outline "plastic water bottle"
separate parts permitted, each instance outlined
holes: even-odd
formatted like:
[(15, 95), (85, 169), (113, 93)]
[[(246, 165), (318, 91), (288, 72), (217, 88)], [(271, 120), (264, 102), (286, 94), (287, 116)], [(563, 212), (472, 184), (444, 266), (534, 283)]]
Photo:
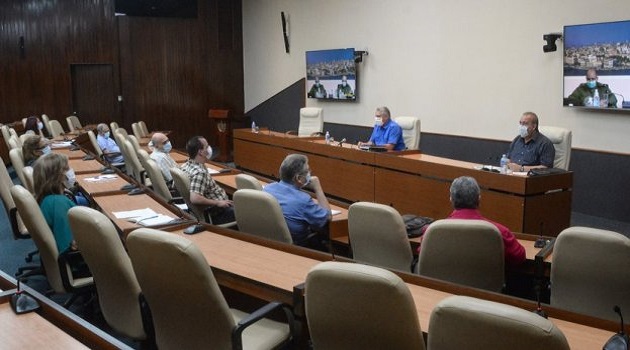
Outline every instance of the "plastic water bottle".
[(251, 128), (251, 132), (254, 133), (256, 132), (256, 125), (255, 121), (252, 121)]
[(330, 133), (327, 131), (326, 130), (325, 136), (325, 140), (326, 144), (330, 144)]
[(508, 159), (506, 155), (507, 154), (503, 154), (500, 160), (500, 164), (501, 170), (500, 170), (502, 174), (507, 174), (508, 172)]
[(597, 89), (594, 90), (593, 101), (593, 107), (600, 107), (600, 97)]

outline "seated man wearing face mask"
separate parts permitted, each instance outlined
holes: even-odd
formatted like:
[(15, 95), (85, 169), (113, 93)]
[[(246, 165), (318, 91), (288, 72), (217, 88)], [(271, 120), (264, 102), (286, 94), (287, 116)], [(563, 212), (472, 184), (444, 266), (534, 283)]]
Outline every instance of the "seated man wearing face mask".
[[(606, 84), (599, 83), (596, 69), (592, 68), (587, 70), (586, 77), (586, 82), (581, 84), (568, 96), (568, 100), (575, 106), (609, 107), (616, 108), (617, 100), (615, 95)], [(593, 99), (596, 90), (600, 99), (600, 104), (596, 106), (593, 105)]]
[(342, 76), (342, 83), (337, 85), (337, 93), (339, 98), (341, 98), (352, 97), (353, 95), (352, 87), (348, 84), (347, 80), (347, 76), (343, 75), (345, 76)]
[(109, 163), (123, 163), (124, 159), (121, 152), (119, 147), (116, 143), (110, 136), (110, 130), (106, 123), (102, 123), (97, 125), (97, 130), (98, 134), (97, 139), (98, 144), (102, 151), (105, 155), (106, 159)]
[(172, 145), (166, 135), (162, 133), (157, 132), (152, 135), (151, 144), (153, 148), (153, 152), (151, 153), (150, 158), (156, 162), (160, 169), (165, 180), (169, 186), (172, 184), (172, 177), (170, 172), (170, 168), (178, 166), (169, 154), (172, 149)]
[(322, 98), (326, 97), (326, 91), (324, 87), (321, 83), (319, 77), (315, 77), (315, 82), (312, 86), (307, 95), (312, 98)]
[[(294, 244), (319, 250), (327, 251), (326, 237), (319, 233), (332, 218), (330, 206), (317, 177), (311, 175), (307, 157), (299, 154), (290, 154), (282, 161), (279, 172), (281, 181), (264, 186), (264, 191), (270, 193), (278, 200), (288, 227), (293, 239)], [(301, 191), (301, 188), (308, 188), (315, 192), (317, 203), (305, 192)]]
[(389, 108), (385, 107), (377, 107), (375, 114), (375, 125), (371, 136), (368, 142), (359, 142), (359, 146), (363, 146), (365, 145), (369, 146), (373, 145), (385, 147), (388, 151), (400, 151), (406, 149), (401, 128), (395, 121), (391, 120)]
[(226, 193), (214, 180), (210, 175), (205, 165), (205, 161), (212, 157), (212, 149), (205, 138), (201, 136), (195, 136), (188, 140), (186, 147), (189, 157), (186, 163), (181, 166), (182, 170), (187, 173), (190, 179), (190, 200), (192, 204), (202, 207), (212, 207), (210, 214), (212, 223), (216, 225), (235, 221), (235, 217), (233, 209), (233, 203), (228, 197)]
[(509, 160), (508, 167), (513, 171), (526, 172), (535, 168), (553, 168), (555, 153), (555, 149), (552, 142), (538, 130), (538, 118), (536, 114), (532, 112), (524, 112), (520, 119), (519, 134), (512, 142), (507, 154)]

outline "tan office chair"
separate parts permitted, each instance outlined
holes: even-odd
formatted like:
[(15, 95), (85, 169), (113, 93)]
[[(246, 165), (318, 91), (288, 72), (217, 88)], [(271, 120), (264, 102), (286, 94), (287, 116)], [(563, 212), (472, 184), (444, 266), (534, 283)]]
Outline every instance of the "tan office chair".
[(11, 136), (11, 135), (9, 131), (9, 127), (6, 125), (1, 125), (0, 128), (3, 138), (6, 144), (8, 150), (12, 149), (11, 145), (9, 144), (9, 140)]
[(127, 138), (131, 143), (136, 154), (139, 153), (137, 152), (143, 148), (141, 147), (137, 137), (133, 135), (128, 135)]
[(33, 167), (29, 166), (25, 166), (22, 170), (23, 176), (25, 180), (25, 182), (24, 187), (28, 189), (31, 193), (35, 194), (34, 184), (33, 171)]
[(8, 142), (9, 146), (9, 150), (13, 149), (17, 149), (17, 148), (21, 149), (22, 147), (22, 143), (20, 140), (20, 138), (14, 135), (11, 135)]
[(147, 336), (144, 330), (139, 299), (141, 291), (128, 255), (123, 245), (115, 226), (103, 213), (90, 208), (78, 206), (71, 209), (68, 213), (71, 229), (84, 258), (94, 276), (100, 308), (107, 323), (116, 331), (135, 340), (145, 340)]
[(41, 117), (44, 127), (45, 128), (48, 135), (52, 135), (52, 129), (50, 124), (50, 120), (48, 116), (46, 114), (42, 114)]
[(275, 197), (268, 193), (263, 191), (251, 189), (242, 189), (235, 192), (233, 198), (236, 221), (240, 231), (268, 239), (291, 244), (293, 241), (281, 208)]
[(237, 190), (244, 189), (262, 190), (264, 188), (263, 187), (260, 181), (253, 176), (246, 174), (237, 174), (235, 177), (236, 184)]
[(322, 133), (323, 129), (323, 109), (314, 107), (305, 107), (300, 109), (300, 118), (298, 132), (298, 136), (310, 136), (318, 133)]
[(110, 127), (111, 134), (113, 134), (116, 142), (119, 146), (122, 141), (127, 139), (129, 135), (126, 129), (120, 127), (116, 129), (111, 129)]
[(425, 349), (424, 342), (415, 304), (408, 288), (402, 279), (391, 272), (380, 268), (359, 264), (335, 262), (323, 262), (311, 269), (306, 278), (305, 292), (305, 304), (307, 321), (314, 349), (332, 350), (337, 349)]
[(127, 174), (132, 176), (137, 181), (142, 184), (145, 184), (145, 170), (141, 164), (136, 153), (132, 142), (127, 139), (120, 143), (119, 147), (124, 156)]
[(73, 115), (66, 117), (67, 124), (68, 126), (68, 130), (71, 132), (73, 131), (82, 129), (82, 126), (80, 121), (78, 117), (74, 115)]
[(569, 350), (569, 345), (563, 333), (549, 320), (539, 316), (533, 312), (508, 305), (464, 296), (451, 296), (438, 303), (432, 312), (429, 325), (428, 348), (434, 350), (464, 349), (471, 350), (499, 349), (522, 350), (538, 349), (559, 350)]
[[(135, 273), (151, 310), (154, 322), (157, 346), (161, 349), (269, 349), (278, 347), (290, 339), (290, 329), (288, 325), (263, 318), (269, 311), (279, 309), (281, 303), (272, 303), (250, 315), (235, 309), (230, 309), (220, 290), (209, 265), (202, 253), (195, 244), (181, 236), (152, 229), (141, 228), (134, 231), (127, 238), (127, 246)], [(164, 267), (164, 262), (168, 262), (168, 268)]]
[[(202, 208), (198, 206), (193, 204), (190, 200), (190, 179), (187, 173), (180, 169), (176, 167), (171, 168), (171, 173), (175, 187), (182, 197), (189, 209), (197, 219), (202, 222), (206, 222), (212, 224), (212, 220), (208, 210), (211, 208)], [(236, 225), (236, 221), (234, 222), (216, 225), (222, 227), (232, 227)]]
[(143, 137), (144, 136), (141, 128), (138, 123), (132, 123), (132, 131), (134, 136), (139, 139)]
[(350, 206), (348, 212), (348, 220), (349, 238), (354, 260), (387, 268), (410, 272), (412, 268), (413, 256), (410, 244), (407, 235), (405, 225), (401, 216), (396, 209), (386, 205), (368, 202), (357, 202)]
[(614, 305), (620, 306), (622, 311), (630, 310), (630, 238), (612, 231), (583, 227), (570, 227), (561, 232), (558, 236), (554, 245), (553, 254), (553, 263), (551, 269), (551, 306), (618, 322), (618, 315), (612, 311)]
[(63, 135), (65, 132), (62, 126), (58, 120), (50, 120), (49, 123), (51, 130), (51, 135), (53, 138), (56, 137)]
[(433, 222), (424, 234), (418, 264), (418, 274), (425, 276), (440, 279), (460, 284), (492, 291), (501, 292), (505, 284), (504, 255), (504, 250), (502, 237), (498, 229), (493, 225), (485, 221), (478, 220), (445, 219)]
[(12, 165), (22, 185), (30, 191), (32, 187), (29, 189), (29, 184), (24, 175), (23, 169), (25, 167), (23, 155), (22, 148), (14, 148), (9, 151), (9, 156), (11, 160)]
[(68, 264), (66, 255), (60, 253), (57, 248), (53, 234), (44, 217), (35, 199), (31, 193), (20, 185), (16, 185), (11, 188), (11, 193), (16, 205), (17, 209), (21, 216), (39, 251), (41, 260), (46, 274), (47, 280), (55, 293), (72, 293), (71, 297), (64, 303), (64, 307), (69, 307), (81, 294), (91, 293), (94, 287), (92, 277), (74, 278)]
[(568, 170), (570, 162), (571, 152), (572, 133), (570, 130), (563, 128), (551, 126), (539, 126), (539, 131), (549, 139), (554, 145), (555, 151), (554, 168), (560, 168), (566, 170)]
[(416, 117), (406, 116), (399, 116), (392, 119), (402, 128), (403, 137), (406, 147), (411, 150), (415, 150), (419, 149), (421, 134), (421, 123), (420, 119)]
[(107, 157), (106, 158), (98, 143), (97, 138), (92, 130), (89, 130), (87, 133), (93, 148), (94, 148), (97, 157), (101, 159), (105, 162), (115, 167), (122, 168), (126, 167), (124, 162), (120, 163), (109, 163), (109, 161)]
[(151, 134), (150, 133), (145, 122), (143, 121), (139, 121), (138, 124), (140, 127), (141, 131), (143, 135), (143, 137), (147, 137)]
[(159, 167), (156, 162), (152, 159), (148, 158), (143, 160), (141, 158), (144, 168), (150, 180), (153, 191), (166, 201), (172, 203), (177, 200), (184, 200), (180, 197), (174, 198)]

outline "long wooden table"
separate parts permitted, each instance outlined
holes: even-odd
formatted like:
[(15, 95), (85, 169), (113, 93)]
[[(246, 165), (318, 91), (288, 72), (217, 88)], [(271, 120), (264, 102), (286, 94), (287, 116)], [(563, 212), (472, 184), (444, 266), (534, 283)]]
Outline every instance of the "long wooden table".
[(307, 154), (312, 172), (319, 177), (326, 194), (349, 202), (368, 201), (391, 205), (403, 214), (409, 213), (443, 219), (452, 211), (448, 190), (453, 179), (463, 175), (475, 177), (482, 190), (481, 211), (489, 218), (505, 225), (515, 232), (543, 233), (548, 236), (555, 236), (563, 229), (570, 225), (572, 186), (572, 172), (541, 176), (508, 175), (478, 170), (482, 165), (423, 154), (417, 151), (377, 153), (363, 151), (352, 145), (338, 146), (325, 144), (321, 138), (300, 138), (281, 133), (262, 130), (257, 134), (248, 129), (236, 129), (234, 133), (234, 159), (238, 167), (267, 176), (278, 178), (278, 168), (283, 159), (290, 153)]

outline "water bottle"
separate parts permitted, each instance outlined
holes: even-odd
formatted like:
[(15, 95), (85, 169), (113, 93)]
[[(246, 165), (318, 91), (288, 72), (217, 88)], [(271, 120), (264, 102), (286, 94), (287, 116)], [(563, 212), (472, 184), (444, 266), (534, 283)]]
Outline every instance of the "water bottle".
[(325, 136), (325, 140), (326, 144), (330, 144), (330, 133), (327, 131), (326, 130)]
[(500, 160), (501, 173), (506, 174), (508, 173), (508, 159), (506, 155), (507, 154), (503, 154)]
[(593, 107), (600, 107), (600, 97), (597, 89), (594, 90), (593, 101)]
[(255, 121), (252, 121), (251, 128), (251, 132), (254, 133), (256, 132), (256, 125)]

